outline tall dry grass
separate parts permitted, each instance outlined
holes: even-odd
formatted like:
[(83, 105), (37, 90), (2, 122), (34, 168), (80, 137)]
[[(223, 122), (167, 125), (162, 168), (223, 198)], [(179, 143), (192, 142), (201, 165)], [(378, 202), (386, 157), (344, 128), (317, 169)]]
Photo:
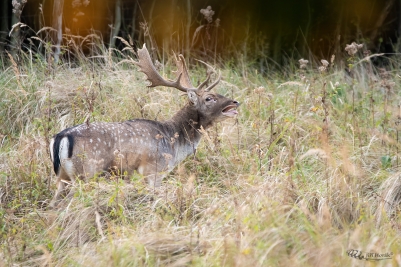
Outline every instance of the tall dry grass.
[[(363, 265), (364, 261), (347, 256), (347, 250), (356, 249), (365, 252), (392, 253), (392, 259), (375, 262), (379, 266), (400, 265), (400, 195), (399, 154), (400, 82), (399, 59), (394, 56), (383, 70), (375, 67), (369, 59), (380, 55), (363, 55), (363, 49), (345, 56), (346, 61), (327, 59), (304, 63), (299, 68), (295, 59), (282, 71), (263, 76), (245, 65), (235, 68), (222, 66), (223, 80), (215, 91), (242, 101), (238, 118), (215, 126), (206, 132), (195, 157), (190, 157), (166, 178), (160, 191), (156, 193), (146, 187), (137, 174), (128, 181), (95, 177), (88, 183), (79, 183), (71, 186), (71, 191), (56, 210), (46, 208), (55, 186), (48, 150), (49, 137), (65, 128), (86, 121), (121, 121), (134, 118), (167, 119), (185, 103), (186, 99), (177, 90), (165, 88), (147, 89), (143, 80), (130, 62), (135, 56), (128, 42), (125, 50), (106, 49), (96, 36), (81, 37), (65, 35), (70, 46), (64, 48), (63, 60), (55, 66), (49, 57), (36, 53), (32, 47), (20, 51), (21, 58), (18, 62), (10, 55), (8, 64), (3, 64), (0, 74), (0, 176), (0, 265), (83, 266), (336, 266)], [(203, 77), (205, 71), (192, 65), (195, 83)], [(170, 75), (172, 67), (167, 63), (162, 70), (163, 75)], [(93, 47), (89, 56), (81, 50), (87, 43)]]

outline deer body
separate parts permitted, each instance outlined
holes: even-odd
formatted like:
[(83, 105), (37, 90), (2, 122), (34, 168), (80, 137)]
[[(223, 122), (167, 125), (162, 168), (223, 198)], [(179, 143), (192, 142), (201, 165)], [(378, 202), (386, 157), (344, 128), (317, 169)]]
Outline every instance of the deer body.
[(162, 85), (176, 88), (187, 93), (190, 102), (175, 114), (170, 120), (163, 122), (141, 119), (136, 119), (123, 122), (106, 123), (100, 122), (82, 124), (64, 130), (54, 136), (50, 143), (50, 151), (54, 170), (57, 176), (57, 189), (50, 205), (54, 206), (65, 186), (65, 181), (74, 182), (75, 178), (83, 179), (99, 174), (112, 171), (121, 174), (132, 174), (136, 171), (147, 179), (148, 184), (156, 187), (160, 186), (163, 177), (189, 155), (194, 154), (201, 138), (200, 128), (206, 129), (214, 123), (236, 115), (236, 108), (240, 103), (209, 91), (216, 83), (203, 90), (199, 88), (193, 88), (188, 76), (185, 63), (181, 57), (177, 64), (180, 71), (176, 82), (162, 79), (155, 70), (145, 46), (138, 51), (139, 59), (136, 63), (146, 75), (152, 86)]

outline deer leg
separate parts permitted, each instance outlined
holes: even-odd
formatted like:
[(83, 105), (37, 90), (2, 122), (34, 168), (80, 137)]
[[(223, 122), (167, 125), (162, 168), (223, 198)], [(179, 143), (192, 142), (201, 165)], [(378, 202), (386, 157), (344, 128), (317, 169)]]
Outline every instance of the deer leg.
[(50, 208), (55, 208), (56, 206), (56, 204), (59, 200), (61, 196), (64, 192), (65, 188), (66, 180), (69, 180), (68, 176), (64, 171), (62, 168), (59, 175), (57, 178), (57, 188), (53, 197), (49, 205)]
[(64, 191), (65, 187), (65, 184), (62, 182), (60, 177), (58, 177), (57, 182), (57, 188), (54, 195), (52, 200), (51, 201), (49, 205), (50, 208), (54, 208), (56, 203), (59, 199), (62, 191)]

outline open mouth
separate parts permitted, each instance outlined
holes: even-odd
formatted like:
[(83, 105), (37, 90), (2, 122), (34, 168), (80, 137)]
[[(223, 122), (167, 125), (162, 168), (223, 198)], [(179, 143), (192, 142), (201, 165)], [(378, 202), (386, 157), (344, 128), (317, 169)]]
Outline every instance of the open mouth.
[(230, 105), (226, 107), (222, 110), (222, 114), (226, 116), (232, 117), (238, 114), (237, 109), (236, 111), (237, 105)]

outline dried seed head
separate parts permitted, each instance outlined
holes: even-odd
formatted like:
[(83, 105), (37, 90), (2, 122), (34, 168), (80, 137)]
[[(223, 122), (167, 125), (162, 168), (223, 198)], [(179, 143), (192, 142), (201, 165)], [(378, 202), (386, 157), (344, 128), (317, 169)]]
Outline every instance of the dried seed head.
[(327, 68), (329, 66), (329, 62), (326, 60), (322, 59), (321, 62), (323, 66)]
[(302, 69), (306, 68), (306, 64), (307, 65), (309, 61), (304, 59), (300, 59), (299, 62), (301, 70)]
[(347, 44), (345, 50), (346, 51), (347, 51), (350, 56), (351, 56), (355, 55), (358, 51), (359, 49), (363, 48), (363, 44), (358, 44), (354, 42), (350, 44)]
[(17, 0), (13, 0), (12, 2), (12, 6), (15, 8), (19, 7), (20, 4), (19, 3)]
[(215, 12), (212, 10), (211, 6), (209, 6), (205, 9), (201, 9), (200, 12), (200, 13), (204, 15), (204, 17), (207, 21), (208, 23), (212, 23), (213, 19), (214, 18), (212, 18)]
[(261, 86), (254, 90), (255, 93), (260, 94), (264, 92), (265, 90), (266, 89), (262, 86)]
[(22, 11), (24, 7), (27, 2), (27, 0), (13, 0), (12, 3), (13, 8), (12, 12), (18, 16), (18, 17), (21, 16), (22, 12)]

